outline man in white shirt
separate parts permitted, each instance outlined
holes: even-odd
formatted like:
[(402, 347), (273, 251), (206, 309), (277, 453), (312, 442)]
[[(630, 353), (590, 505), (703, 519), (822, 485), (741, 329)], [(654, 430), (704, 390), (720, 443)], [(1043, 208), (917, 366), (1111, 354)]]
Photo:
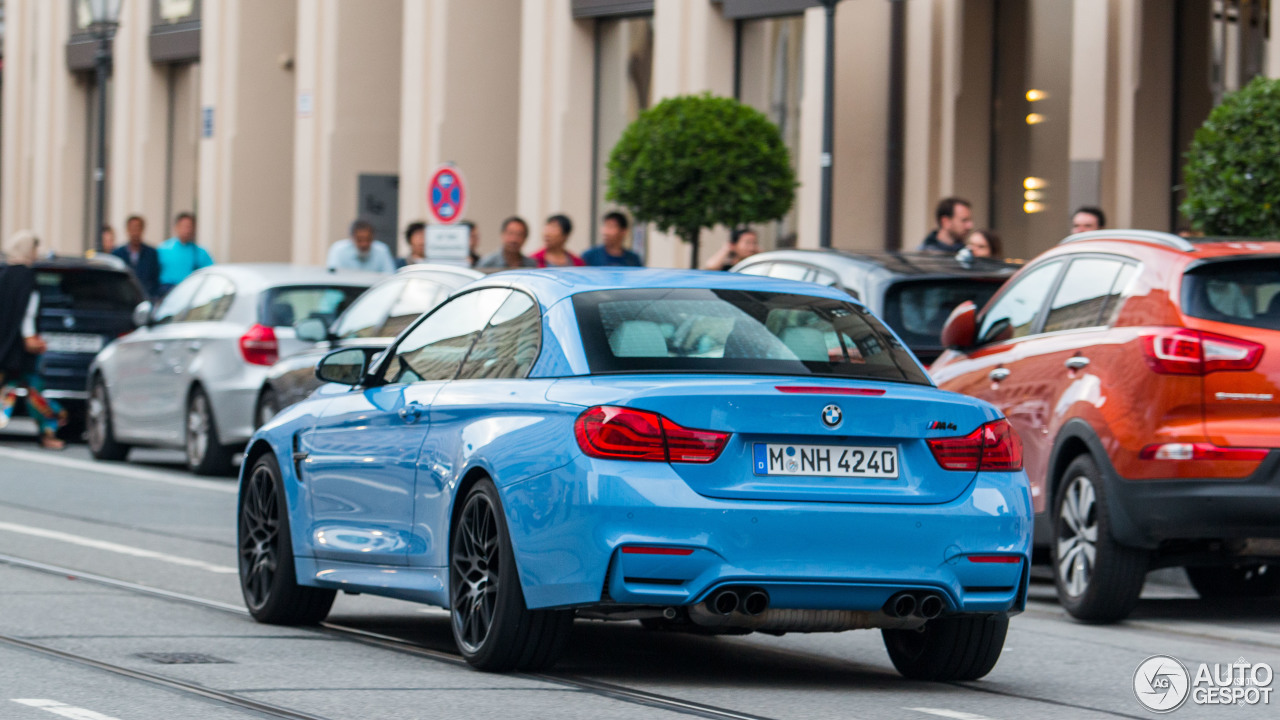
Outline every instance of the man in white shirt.
[(374, 227), (367, 221), (358, 219), (352, 223), (349, 238), (335, 242), (328, 253), (327, 266), (331, 269), (359, 270), (375, 272), (391, 273), (395, 272), (395, 262), (389, 249), (384, 243), (374, 242)]

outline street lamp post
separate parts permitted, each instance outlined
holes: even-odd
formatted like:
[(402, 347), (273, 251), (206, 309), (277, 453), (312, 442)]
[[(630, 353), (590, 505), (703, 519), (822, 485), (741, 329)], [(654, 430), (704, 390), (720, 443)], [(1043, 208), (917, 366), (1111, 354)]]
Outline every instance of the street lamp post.
[(833, 157), (835, 35), (835, 7), (839, 0), (820, 0), (825, 9), (825, 53), (822, 148), (820, 157), (821, 179), (819, 245), (823, 248), (830, 248), (832, 245)]
[(112, 43), (118, 24), (121, 0), (89, 0), (92, 32), (97, 42), (95, 58), (95, 76), (97, 95), (96, 159), (94, 173), (95, 207), (92, 244), (95, 250), (102, 251), (102, 233), (104, 225), (106, 192), (106, 143), (107, 83), (112, 67)]

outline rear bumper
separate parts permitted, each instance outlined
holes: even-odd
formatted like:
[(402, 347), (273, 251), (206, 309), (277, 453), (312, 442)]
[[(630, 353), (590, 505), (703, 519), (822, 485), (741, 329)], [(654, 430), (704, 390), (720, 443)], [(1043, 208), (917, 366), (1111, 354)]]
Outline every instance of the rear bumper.
[[(982, 473), (954, 502), (918, 505), (723, 500), (698, 495), (667, 464), (592, 460), (580, 456), (564, 468), (501, 488), (525, 596), (530, 607), (562, 607), (607, 604), (672, 606), (698, 603), (719, 586), (748, 585), (769, 590), (775, 608), (879, 610), (891, 595), (902, 590), (939, 591), (952, 612), (1017, 612), (1024, 605), (1032, 516), (1030, 495), (1025, 474)], [(672, 546), (693, 550), (688, 556), (623, 554), (622, 546)], [(968, 560), (969, 554), (998, 554), (1018, 557), (1013, 563), (979, 563)]]
[(1107, 462), (1109, 505), (1115, 539), (1123, 544), (1154, 549), (1162, 542), (1172, 540), (1237, 540), (1251, 538), (1280, 538), (1280, 450), (1273, 450), (1251, 475), (1238, 479), (1197, 479), (1129, 480), (1121, 478)]

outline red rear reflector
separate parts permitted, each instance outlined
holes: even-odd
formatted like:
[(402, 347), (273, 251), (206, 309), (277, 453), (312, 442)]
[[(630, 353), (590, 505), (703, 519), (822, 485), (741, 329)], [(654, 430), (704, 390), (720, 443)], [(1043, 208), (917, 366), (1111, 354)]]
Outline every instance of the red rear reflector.
[(1222, 447), (1207, 443), (1166, 443), (1148, 445), (1141, 450), (1140, 458), (1146, 460), (1203, 460), (1226, 461), (1246, 461), (1259, 462), (1267, 457), (1269, 450), (1265, 448), (1252, 448)]
[(812, 386), (775, 386), (778, 391), (791, 394), (818, 394), (864, 396), (881, 396), (885, 394), (885, 390), (868, 388), (848, 388)]
[(1015, 555), (968, 555), (968, 561), (976, 563), (1012, 564), (1021, 562), (1023, 557)]
[(1246, 371), (1255, 368), (1262, 357), (1264, 346), (1255, 342), (1213, 333), (1182, 328), (1172, 328), (1142, 337), (1145, 360), (1154, 372), (1165, 374), (1202, 375), (1216, 371)]
[(575, 422), (575, 435), (580, 447), (587, 456), (612, 459), (704, 463), (713, 462), (726, 446), (730, 433), (685, 428), (654, 412), (614, 406), (596, 406), (584, 411)]
[(943, 469), (963, 471), (1016, 471), (1022, 469), (1022, 444), (1007, 420), (1002, 418), (985, 424), (966, 436), (928, 439), (928, 443), (936, 460)]
[(662, 547), (648, 546), (626, 546), (622, 548), (621, 552), (625, 554), (658, 555), (681, 556), (687, 556), (693, 554), (693, 549), (689, 548)]
[(239, 346), (244, 360), (249, 363), (259, 365), (272, 365), (278, 360), (278, 343), (273, 328), (259, 324), (254, 324), (239, 340)]

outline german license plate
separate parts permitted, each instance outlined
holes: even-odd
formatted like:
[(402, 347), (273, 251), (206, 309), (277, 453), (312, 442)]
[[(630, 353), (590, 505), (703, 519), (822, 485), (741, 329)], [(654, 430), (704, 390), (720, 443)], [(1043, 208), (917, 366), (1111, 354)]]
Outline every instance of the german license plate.
[(41, 337), (46, 343), (48, 351), (52, 352), (73, 353), (97, 353), (103, 347), (103, 340), (100, 335), (76, 333), (42, 333)]
[(870, 478), (897, 478), (899, 474), (897, 449), (881, 447), (755, 443), (753, 449), (753, 467), (755, 475), (791, 475)]

